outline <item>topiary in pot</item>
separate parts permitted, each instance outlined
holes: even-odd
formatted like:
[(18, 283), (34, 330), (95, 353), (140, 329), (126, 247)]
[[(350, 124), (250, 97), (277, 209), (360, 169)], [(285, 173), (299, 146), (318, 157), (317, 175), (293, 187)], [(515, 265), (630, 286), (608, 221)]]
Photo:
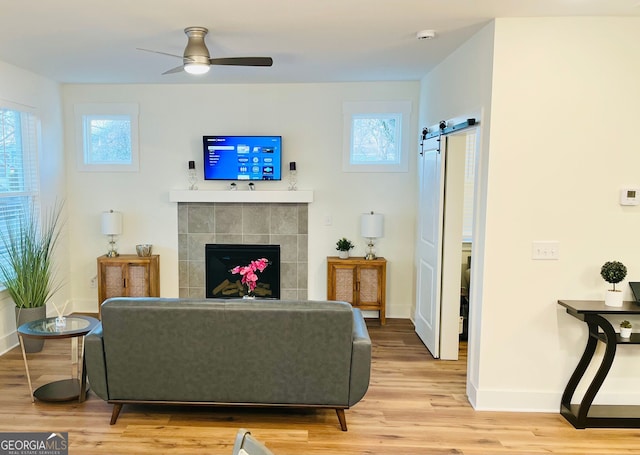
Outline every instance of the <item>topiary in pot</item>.
[(607, 291), (605, 298), (605, 304), (609, 306), (622, 306), (622, 291), (615, 289), (615, 285), (623, 280), (627, 274), (627, 268), (620, 261), (607, 261), (601, 268), (600, 274), (605, 281), (612, 284), (613, 288)]

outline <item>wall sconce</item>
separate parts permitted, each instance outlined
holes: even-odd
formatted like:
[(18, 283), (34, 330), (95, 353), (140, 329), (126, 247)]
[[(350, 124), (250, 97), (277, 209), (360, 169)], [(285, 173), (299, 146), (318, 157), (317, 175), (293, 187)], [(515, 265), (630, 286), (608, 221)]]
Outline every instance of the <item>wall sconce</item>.
[(372, 211), (369, 213), (362, 214), (361, 219), (361, 235), (368, 239), (368, 248), (365, 257), (366, 260), (371, 260), (376, 259), (374, 248), (374, 239), (383, 237), (383, 227), (384, 219), (382, 214), (376, 214)]
[(119, 256), (116, 246), (116, 242), (114, 237), (122, 233), (122, 213), (111, 210), (108, 212), (102, 212), (102, 234), (105, 235), (110, 236), (109, 245), (109, 249), (106, 255), (108, 257), (115, 257)]

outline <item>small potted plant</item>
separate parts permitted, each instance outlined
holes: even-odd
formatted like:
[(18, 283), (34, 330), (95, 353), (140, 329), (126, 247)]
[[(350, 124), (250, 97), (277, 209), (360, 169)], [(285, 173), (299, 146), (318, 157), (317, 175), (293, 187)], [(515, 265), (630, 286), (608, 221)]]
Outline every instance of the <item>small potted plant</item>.
[(626, 277), (627, 269), (621, 262), (615, 261), (607, 261), (601, 268), (601, 277), (607, 282), (612, 284), (613, 288), (607, 291), (605, 297), (605, 305), (619, 307), (623, 305), (623, 294), (621, 290), (616, 290), (615, 285), (620, 282)]
[(349, 257), (349, 251), (354, 247), (353, 243), (349, 240), (345, 238), (342, 238), (337, 241), (336, 246), (336, 250), (338, 250), (338, 254), (340, 258), (345, 259)]
[(627, 320), (623, 320), (620, 324), (620, 337), (625, 339), (630, 338), (632, 330), (632, 324), (631, 322)]

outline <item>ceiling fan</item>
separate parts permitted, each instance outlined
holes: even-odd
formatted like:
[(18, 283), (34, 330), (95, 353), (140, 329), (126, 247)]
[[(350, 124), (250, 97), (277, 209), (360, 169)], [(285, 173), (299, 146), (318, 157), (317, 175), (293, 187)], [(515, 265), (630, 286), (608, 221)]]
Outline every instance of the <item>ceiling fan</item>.
[(184, 71), (190, 74), (204, 74), (208, 72), (211, 65), (255, 66), (272, 66), (273, 62), (272, 57), (242, 57), (220, 58), (211, 58), (205, 43), (204, 39), (208, 32), (208, 28), (194, 26), (183, 29), (188, 38), (188, 42), (182, 57), (178, 55), (146, 49), (138, 48), (140, 50), (166, 55), (183, 59), (183, 65), (171, 69), (161, 74), (165, 75)]

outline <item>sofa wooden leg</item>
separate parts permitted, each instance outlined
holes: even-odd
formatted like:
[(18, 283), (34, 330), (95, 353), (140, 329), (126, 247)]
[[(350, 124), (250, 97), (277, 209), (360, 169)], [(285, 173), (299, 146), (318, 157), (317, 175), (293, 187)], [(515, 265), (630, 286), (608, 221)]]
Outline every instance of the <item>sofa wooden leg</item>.
[(337, 416), (339, 420), (342, 432), (343, 431), (347, 431), (347, 427), (345, 414), (344, 409), (338, 408), (336, 410)]
[(115, 403), (113, 409), (110, 424), (113, 425), (116, 423), (118, 417), (123, 405), (122, 403)]

